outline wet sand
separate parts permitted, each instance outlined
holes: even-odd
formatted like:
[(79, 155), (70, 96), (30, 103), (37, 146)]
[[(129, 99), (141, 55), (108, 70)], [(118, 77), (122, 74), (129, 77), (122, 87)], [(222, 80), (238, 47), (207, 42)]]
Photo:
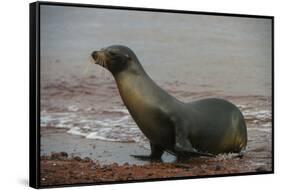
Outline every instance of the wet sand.
[(87, 157), (93, 160), (98, 160), (102, 164), (110, 164), (115, 162), (119, 164), (123, 164), (127, 162), (131, 164), (143, 164), (148, 162), (139, 161), (130, 156), (132, 154), (149, 154), (149, 151), (139, 146), (135, 143), (110, 142), (106, 141), (90, 139), (66, 133), (67, 129), (51, 128), (41, 128), (41, 155), (50, 155), (55, 152), (67, 152), (70, 157), (74, 157), (78, 156), (82, 158)]
[[(187, 177), (221, 175), (263, 173), (269, 173), (272, 171), (271, 154), (270, 147), (264, 147), (264, 143), (256, 144), (256, 142), (249, 140), (248, 147), (243, 157), (233, 154), (225, 154), (219, 155), (213, 158), (202, 157), (198, 158), (193, 158), (183, 163), (176, 163), (174, 156), (167, 154), (163, 155), (163, 163), (152, 163), (145, 161), (140, 161), (130, 156), (132, 154), (148, 154), (149, 150), (142, 148), (136, 143), (130, 143), (112, 142), (89, 139), (82, 137), (71, 135), (66, 133), (66, 129), (42, 128), (41, 133), (41, 179), (41, 186), (53, 186), (80, 183), (93, 183), (139, 181), (137, 180), (169, 179)], [(256, 138), (256, 133), (250, 132), (249, 139), (253, 137)], [(267, 144), (270, 146), (270, 142)]]

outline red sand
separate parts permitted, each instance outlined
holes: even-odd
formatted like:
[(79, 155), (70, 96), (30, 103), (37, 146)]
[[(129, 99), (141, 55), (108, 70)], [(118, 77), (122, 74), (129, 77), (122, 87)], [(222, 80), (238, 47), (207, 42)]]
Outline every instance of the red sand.
[(88, 158), (73, 157), (69, 159), (67, 153), (60, 152), (62, 153), (54, 153), (50, 156), (41, 156), (41, 186), (56, 185), (62, 185), (80, 183), (93, 183), (106, 182), (123, 181), (166, 178), (196, 176), (203, 176), (224, 174), (247, 173), (249, 172), (266, 171), (266, 168), (249, 168), (245, 163), (248, 159), (244, 157), (242, 159), (237, 157), (235, 158), (220, 160), (205, 158), (204, 157), (191, 159), (186, 163), (177, 164), (173, 163), (154, 163), (143, 165), (130, 165), (126, 163), (122, 165), (115, 163), (107, 165), (101, 165), (98, 161), (94, 161)]

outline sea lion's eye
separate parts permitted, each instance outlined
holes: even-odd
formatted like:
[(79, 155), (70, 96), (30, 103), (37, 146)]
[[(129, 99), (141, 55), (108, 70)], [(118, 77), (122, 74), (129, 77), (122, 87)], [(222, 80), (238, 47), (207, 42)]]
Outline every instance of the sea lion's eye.
[(129, 59), (131, 57), (127, 54), (125, 54), (125, 57)]

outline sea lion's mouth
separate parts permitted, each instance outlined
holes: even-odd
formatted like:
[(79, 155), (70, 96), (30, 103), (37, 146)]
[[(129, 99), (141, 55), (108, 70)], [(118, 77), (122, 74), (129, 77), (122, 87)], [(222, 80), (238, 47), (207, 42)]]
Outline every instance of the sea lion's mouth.
[(106, 61), (105, 62), (105, 57), (104, 53), (103, 53), (99, 51), (95, 51), (91, 54), (92, 60), (92, 62), (95, 64), (97, 64), (105, 68), (107, 68)]

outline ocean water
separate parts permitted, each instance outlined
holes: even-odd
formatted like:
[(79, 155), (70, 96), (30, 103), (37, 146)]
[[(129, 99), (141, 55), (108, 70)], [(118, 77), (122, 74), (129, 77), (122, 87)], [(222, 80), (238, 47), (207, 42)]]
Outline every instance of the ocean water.
[[(249, 136), (249, 149), (254, 150), (260, 146), (265, 147), (264, 151), (270, 152), (271, 135), (272, 131), (271, 95), (271, 44), (271, 21), (267, 19), (228, 17), (187, 14), (156, 13), (150, 12), (112, 10), (88, 8), (45, 6), (41, 7), (41, 127), (66, 128), (68, 133), (90, 139), (124, 142), (137, 142), (141, 146), (148, 147), (148, 141), (138, 128), (128, 112), (121, 99), (115, 82), (109, 72), (97, 65), (90, 65), (87, 73), (84, 72), (86, 66), (89, 62), (89, 57), (92, 51), (114, 44), (126, 45), (134, 51), (147, 72), (158, 84), (172, 95), (185, 102), (211, 97), (225, 98), (238, 106), (246, 118)], [(262, 141), (262, 145), (254, 145)]]

